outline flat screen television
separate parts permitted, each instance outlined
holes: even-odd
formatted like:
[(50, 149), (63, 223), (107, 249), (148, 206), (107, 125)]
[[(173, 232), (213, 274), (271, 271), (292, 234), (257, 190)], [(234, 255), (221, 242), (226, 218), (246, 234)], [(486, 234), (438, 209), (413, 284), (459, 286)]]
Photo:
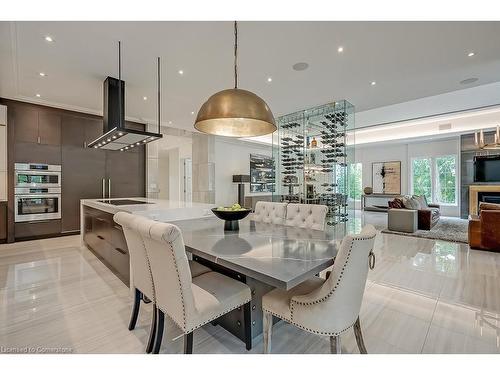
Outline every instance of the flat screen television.
[(474, 182), (500, 182), (500, 155), (491, 155), (487, 156), (474, 156)]

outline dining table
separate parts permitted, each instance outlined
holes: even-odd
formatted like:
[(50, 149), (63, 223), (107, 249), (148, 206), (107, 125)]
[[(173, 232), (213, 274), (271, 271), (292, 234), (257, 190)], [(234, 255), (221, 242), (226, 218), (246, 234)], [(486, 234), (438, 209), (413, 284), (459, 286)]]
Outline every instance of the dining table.
[[(338, 249), (338, 245), (333, 231), (327, 231), (258, 222), (248, 218), (240, 220), (238, 231), (225, 231), (223, 221), (214, 216), (174, 222), (181, 230), (187, 252), (192, 254), (192, 259), (216, 271), (238, 280), (248, 285), (252, 293), (251, 313), (252, 315), (252, 340), (258, 340), (262, 332), (262, 296), (275, 288), (290, 290), (309, 278), (314, 277), (332, 265)], [(219, 318), (214, 324), (218, 324), (242, 340), (245, 341), (245, 330), (243, 324), (243, 310), (239, 308)]]

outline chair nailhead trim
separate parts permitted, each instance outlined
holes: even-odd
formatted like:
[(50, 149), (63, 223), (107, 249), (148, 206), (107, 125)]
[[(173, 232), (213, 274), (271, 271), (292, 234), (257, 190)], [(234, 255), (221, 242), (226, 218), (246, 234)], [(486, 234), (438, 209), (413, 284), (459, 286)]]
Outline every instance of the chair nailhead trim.
[(338, 332), (326, 332), (313, 330), (298, 324), (289, 319), (285, 317), (263, 308), (263, 311), (271, 314), (272, 315), (277, 317), (287, 322), (308, 332), (320, 335), (332, 336), (336, 336), (342, 334), (354, 325), (354, 322), (346, 328)]
[(345, 261), (343, 265), (341, 270), (340, 275), (333, 289), (325, 296), (317, 300), (310, 302), (304, 302), (294, 301), (292, 296), (290, 303), (290, 319), (280, 315), (268, 310), (263, 307), (263, 311), (269, 313), (298, 327), (306, 331), (320, 335), (332, 336), (336, 336), (342, 334), (353, 326), (355, 322), (354, 322), (349, 325), (344, 329), (338, 332), (326, 332), (310, 329), (299, 324), (293, 321), (293, 310), (294, 304), (308, 306), (318, 304), (323, 302), (329, 299), (334, 293), (338, 287), (343, 276), (344, 271), (346, 267), (352, 251), (353, 246), (355, 241), (361, 241), (370, 240), (374, 237), (366, 237), (358, 237), (353, 239), (348, 253)]
[(193, 331), (198, 328), (199, 328), (221, 316), (222, 316), (251, 301), (251, 299), (247, 300), (243, 303), (232, 307), (222, 312), (211, 317), (188, 330), (180, 325), (167, 313), (160, 307), (159, 308), (159, 309), (171, 318), (185, 334), (187, 334)]

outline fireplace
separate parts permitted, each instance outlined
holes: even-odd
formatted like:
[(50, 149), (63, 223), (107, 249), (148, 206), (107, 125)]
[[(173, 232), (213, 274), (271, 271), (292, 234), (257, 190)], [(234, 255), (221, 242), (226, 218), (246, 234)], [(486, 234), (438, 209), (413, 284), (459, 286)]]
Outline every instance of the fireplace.
[(500, 192), (478, 192), (478, 204), (481, 202), (500, 204)]
[(500, 185), (469, 185), (469, 215), (473, 215), (473, 216), (478, 214), (479, 202), (500, 203)]

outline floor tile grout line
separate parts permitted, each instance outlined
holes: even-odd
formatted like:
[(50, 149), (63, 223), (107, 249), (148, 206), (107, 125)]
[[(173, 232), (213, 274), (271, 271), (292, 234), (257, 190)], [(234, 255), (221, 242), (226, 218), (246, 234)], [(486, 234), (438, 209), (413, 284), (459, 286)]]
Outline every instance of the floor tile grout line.
[(424, 339), (421, 350), (420, 349), (420, 354), (423, 354), (423, 351), (427, 342), (428, 337), (433, 321), (435, 313), (437, 309), (438, 304), (440, 301), (441, 294), (444, 287), (442, 283), (439, 292), (436, 297), (436, 300), (432, 315), (429, 322), (429, 326)]
[(428, 328), (423, 342), (422, 347), (420, 351), (420, 354), (423, 354), (423, 351), (427, 342), (428, 337), (431, 327), (433, 320), (437, 307), (438, 303), (438, 299), (436, 299), (436, 300), (432, 315), (430, 319)]

